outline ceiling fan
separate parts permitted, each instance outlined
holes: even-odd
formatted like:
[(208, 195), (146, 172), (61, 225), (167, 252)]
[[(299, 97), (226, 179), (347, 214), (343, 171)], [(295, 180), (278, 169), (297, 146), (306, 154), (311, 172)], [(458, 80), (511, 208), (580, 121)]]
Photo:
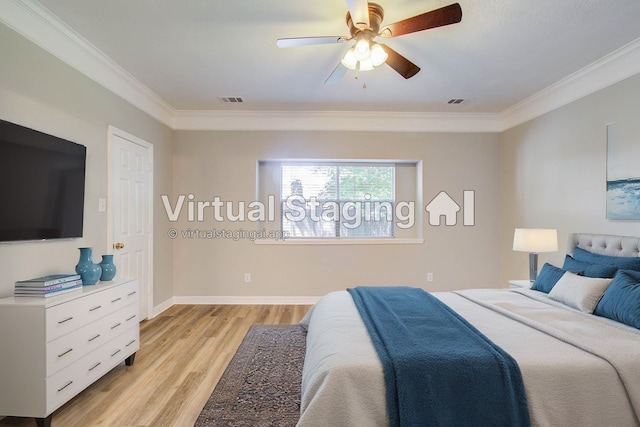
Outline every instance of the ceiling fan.
[(346, 0), (348, 8), (346, 22), (350, 32), (350, 37), (344, 36), (332, 36), (289, 38), (278, 38), (277, 47), (283, 48), (321, 44), (342, 43), (354, 40), (355, 44), (349, 50), (344, 57), (325, 82), (325, 84), (337, 83), (349, 69), (359, 71), (367, 71), (385, 63), (407, 80), (419, 72), (420, 68), (385, 44), (379, 44), (374, 41), (375, 37), (390, 38), (461, 22), (462, 12), (460, 5), (456, 3), (381, 27), (384, 11), (380, 5), (363, 0)]

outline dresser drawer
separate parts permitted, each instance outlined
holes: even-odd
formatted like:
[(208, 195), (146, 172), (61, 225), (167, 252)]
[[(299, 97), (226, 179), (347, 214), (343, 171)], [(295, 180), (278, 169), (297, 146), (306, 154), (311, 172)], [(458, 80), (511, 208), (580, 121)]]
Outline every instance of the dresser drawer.
[(46, 412), (51, 413), (124, 360), (139, 349), (139, 328), (132, 328), (83, 357), (46, 380), (46, 397), (47, 405)]
[(129, 281), (129, 282), (70, 300), (60, 304), (47, 308), (46, 319), (46, 331), (47, 341), (51, 341), (59, 337), (120, 309), (134, 302), (138, 303), (137, 281)]
[(106, 306), (105, 308), (107, 312), (112, 312), (133, 303), (133, 302), (138, 303), (138, 289), (137, 282), (129, 282), (120, 286), (111, 288), (106, 291), (107, 293), (104, 300)]
[(46, 309), (46, 333), (47, 341), (51, 341), (80, 327), (88, 323), (86, 311), (89, 310), (96, 311), (101, 310), (100, 298), (99, 293), (90, 295), (69, 301)]
[(128, 329), (133, 327), (137, 328), (139, 307), (137, 302), (134, 303), (78, 329), (47, 343), (46, 348), (46, 375), (50, 376), (77, 360)]

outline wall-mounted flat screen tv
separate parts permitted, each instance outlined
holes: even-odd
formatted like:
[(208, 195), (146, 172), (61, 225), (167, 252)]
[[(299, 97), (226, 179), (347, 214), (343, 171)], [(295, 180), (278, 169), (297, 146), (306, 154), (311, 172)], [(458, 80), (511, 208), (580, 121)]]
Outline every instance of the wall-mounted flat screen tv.
[(85, 179), (86, 147), (82, 145), (8, 122), (0, 120), (0, 242), (74, 238), (82, 237)]

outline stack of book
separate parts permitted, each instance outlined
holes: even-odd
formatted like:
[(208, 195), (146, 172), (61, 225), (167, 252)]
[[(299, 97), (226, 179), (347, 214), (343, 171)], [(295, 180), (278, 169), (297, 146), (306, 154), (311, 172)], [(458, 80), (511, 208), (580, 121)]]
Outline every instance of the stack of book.
[(56, 275), (50, 275), (32, 279), (16, 282), (14, 292), (14, 296), (27, 297), (41, 297), (45, 298), (77, 290), (82, 288), (82, 280), (80, 274), (58, 274)]

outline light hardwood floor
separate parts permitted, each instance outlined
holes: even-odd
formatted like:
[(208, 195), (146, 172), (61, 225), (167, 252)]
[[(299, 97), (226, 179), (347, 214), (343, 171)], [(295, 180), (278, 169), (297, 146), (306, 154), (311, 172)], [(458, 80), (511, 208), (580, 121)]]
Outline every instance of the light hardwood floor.
[[(123, 364), (117, 367), (54, 413), (52, 427), (97, 426), (119, 427), (130, 426), (177, 427), (192, 426), (214, 387), (249, 328), (253, 324), (293, 324), (300, 320), (311, 306), (273, 305), (175, 305), (155, 318), (141, 323), (141, 347), (136, 356), (134, 365), (129, 367)], [(0, 421), (0, 427), (13, 426), (36, 426), (34, 419), (9, 417)]]

